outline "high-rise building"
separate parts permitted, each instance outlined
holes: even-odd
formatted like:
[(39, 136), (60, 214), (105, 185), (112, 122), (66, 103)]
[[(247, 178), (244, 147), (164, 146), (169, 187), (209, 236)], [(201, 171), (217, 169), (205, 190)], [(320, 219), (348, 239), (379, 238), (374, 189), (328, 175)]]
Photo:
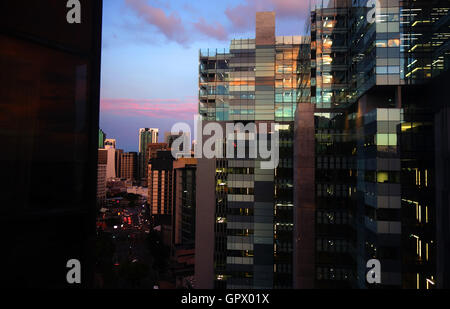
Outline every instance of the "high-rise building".
[[(5, 249), (0, 256), (1, 265), (8, 265), (2, 269), (2, 280), (11, 287), (90, 287), (93, 282), (93, 262), (96, 208), (98, 134), (102, 13), (102, 1), (83, 1), (81, 8), (82, 24), (69, 24), (66, 19), (68, 11), (64, 2), (60, 5), (53, 1), (19, 0), (0, 2), (0, 79), (1, 83), (0, 124), (2, 178), (1, 189), (2, 203), (9, 206), (3, 208), (1, 214), (1, 234), (5, 236), (2, 243)], [(66, 281), (67, 263), (71, 259), (78, 259), (81, 264), (81, 284), (70, 284)]]
[(117, 165), (116, 160), (116, 151), (117, 153), (116, 146), (116, 140), (114, 139), (106, 139), (105, 142), (105, 148), (107, 152), (108, 156), (107, 161), (107, 171), (106, 176), (108, 181), (117, 177), (116, 169)]
[(114, 139), (105, 139), (105, 143), (104, 144), (105, 146), (109, 146), (109, 148), (113, 148), (116, 149), (116, 140)]
[(107, 167), (108, 151), (105, 149), (99, 149), (98, 152), (98, 157), (97, 178), (97, 203), (99, 206), (103, 206), (105, 204), (106, 200), (106, 175)]
[[(299, 57), (309, 45), (309, 39), (301, 36), (275, 36), (275, 12), (256, 13), (256, 38), (232, 40), (229, 49), (209, 49), (200, 51), (199, 101), (199, 113), (206, 122), (216, 122), (222, 125), (240, 123), (244, 124), (255, 123), (269, 126), (276, 122), (280, 141), (279, 154), (279, 165), (273, 169), (261, 168), (261, 158), (253, 158), (249, 154), (251, 140), (256, 137), (237, 130), (232, 136), (247, 145), (245, 158), (199, 159), (197, 169), (196, 252), (195, 278), (198, 288), (292, 288), (293, 216), (293, 143), (294, 113), (298, 97)], [(269, 139), (276, 133), (270, 132)]]
[[(431, 288), (448, 284), (448, 235), (443, 223), (448, 221), (448, 214), (442, 206), (448, 202), (448, 191), (437, 183), (445, 183), (445, 139), (448, 135), (448, 115), (446, 109), (440, 102), (445, 95), (438, 86), (448, 82), (449, 18), (448, 1), (377, 1), (373, 8), (372, 1), (317, 1), (312, 7), (309, 29), (311, 33), (310, 84), (300, 86), (300, 92), (309, 93), (311, 105), (299, 104), (297, 108), (295, 150), (295, 220), (296, 230), (294, 280), (296, 287), (378, 287)], [(373, 285), (366, 281), (367, 263), (371, 259), (378, 259), (381, 264), (381, 283)]]
[[(157, 196), (161, 196), (160, 187), (161, 183), (159, 180), (159, 176), (155, 179), (154, 176), (161, 173), (158, 171), (156, 172), (152, 171), (151, 165), (153, 160), (157, 159), (157, 155), (159, 151), (165, 151), (169, 150), (168, 144), (164, 143), (152, 143), (147, 146), (147, 153), (149, 157), (147, 172), (148, 171), (147, 179), (148, 193), (147, 203), (149, 206), (151, 214), (153, 212), (153, 208), (156, 215), (158, 212), (157, 208), (162, 209), (158, 204), (160, 200)], [(167, 173), (167, 166), (165, 166), (166, 170), (164, 172), (166, 176)], [(172, 207), (166, 207), (167, 210)], [(149, 197), (152, 196), (152, 198)]]
[(148, 166), (148, 199), (151, 215), (155, 217), (164, 216), (170, 216), (172, 212), (173, 184), (173, 162), (174, 160), (170, 150), (159, 150), (150, 160)]
[(98, 143), (98, 147), (99, 149), (103, 149), (105, 144), (106, 134), (102, 131), (104, 130), (100, 129), (99, 130), (98, 139), (99, 137)]
[(187, 248), (195, 248), (195, 231), (196, 193), (196, 171), (197, 159), (193, 158), (179, 158), (173, 162), (173, 207), (172, 218), (173, 240), (174, 245), (181, 246), (186, 249)]
[(120, 163), (119, 178), (124, 178), (128, 180), (132, 180), (136, 179), (137, 171), (137, 153), (135, 152), (128, 152), (124, 153), (121, 153), (119, 159)]
[(166, 132), (164, 134), (164, 142), (167, 143), (170, 148), (174, 140), (181, 136), (183, 134), (182, 132), (178, 133)]
[(403, 286), (411, 288), (450, 288), (450, 230), (448, 226), (450, 215), (448, 210), (449, 198), (448, 182), (449, 168), (448, 164), (449, 116), (445, 90), (445, 85), (450, 84), (450, 1), (405, 0), (400, 3), (401, 27), (401, 51), (405, 84), (402, 91), (403, 105), (403, 122), (401, 126), (400, 146), (402, 170), (401, 174), (403, 222), (403, 256)]
[(172, 149), (172, 144), (175, 140), (184, 135), (187, 140), (189, 141), (189, 145), (184, 146), (184, 145), (181, 144), (179, 147), (179, 150), (182, 151), (184, 150), (184, 147), (188, 148), (190, 144), (190, 134), (186, 132), (175, 133), (169, 132), (165, 132), (164, 135), (164, 142), (168, 144), (170, 149), (171, 147)]
[[(444, 92), (435, 86), (441, 83), (445, 60), (450, 52), (448, 27), (449, 23), (449, 12), (448, 1), (390, 1), (379, 3), (376, 9), (376, 20), (372, 23), (367, 22), (362, 28), (354, 27), (352, 54), (356, 60), (357, 76), (355, 84), (356, 92), (355, 99), (358, 105), (357, 125), (358, 220), (357, 264), (358, 286), (369, 286), (362, 277), (366, 271), (365, 264), (370, 257), (378, 258), (384, 267), (381, 286), (428, 289), (436, 287), (437, 282), (444, 283), (446, 276), (437, 275), (436, 243), (443, 243), (437, 241), (437, 209), (436, 198), (440, 198), (436, 191), (436, 171), (441, 170), (441, 166), (435, 164), (435, 149), (442, 148), (436, 132), (435, 114), (442, 110), (440, 103), (431, 99), (445, 96)], [(370, 33), (363, 41), (355, 39)], [(352, 25), (359, 25), (354, 15)], [(448, 131), (437, 129), (448, 137)]]
[(153, 143), (157, 143), (158, 139), (159, 129), (155, 128), (142, 128), (140, 129), (139, 130), (139, 152), (145, 152), (146, 149), (148, 144)]
[(121, 166), (121, 156), (124, 152), (123, 149), (116, 149), (115, 152), (115, 165), (114, 163), (116, 176), (118, 178), (120, 178)]
[(310, 19), (311, 43), (310, 60), (306, 66), (312, 75), (305, 74), (304, 82), (298, 85), (303, 99), (298, 102), (296, 119), (294, 161), (295, 214), (294, 257), (294, 288), (338, 288), (351, 287), (354, 283), (356, 263), (353, 254), (356, 233), (353, 220), (356, 202), (355, 198), (356, 180), (354, 150), (356, 145), (352, 123), (352, 112), (347, 109), (349, 105), (350, 83), (348, 71), (353, 59), (348, 51), (349, 31), (349, 14), (351, 7), (351, 1), (322, 1), (317, 8), (313, 6)]
[(138, 181), (140, 181), (142, 186), (147, 186), (147, 182), (148, 166), (149, 155), (147, 152), (148, 145), (152, 143), (158, 143), (158, 135), (159, 129), (155, 128), (140, 128), (139, 131), (139, 150), (138, 154), (139, 158), (138, 169)]
[(147, 146), (147, 151), (149, 159), (150, 160), (154, 158), (156, 158), (157, 152), (160, 150), (169, 150), (169, 145), (166, 143), (152, 143)]

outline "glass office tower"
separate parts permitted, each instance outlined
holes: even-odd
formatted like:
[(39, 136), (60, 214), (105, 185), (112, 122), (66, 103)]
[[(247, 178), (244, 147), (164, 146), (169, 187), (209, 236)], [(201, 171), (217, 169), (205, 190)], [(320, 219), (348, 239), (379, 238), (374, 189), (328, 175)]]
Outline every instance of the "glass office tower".
[(296, 186), (296, 201), (295, 208), (299, 213), (296, 230), (296, 255), (295, 288), (338, 288), (350, 287), (354, 284), (356, 264), (354, 254), (356, 237), (355, 224), (356, 198), (356, 168), (355, 109), (351, 107), (350, 70), (352, 59), (349, 53), (350, 6), (346, 1), (332, 2), (319, 2), (312, 7), (309, 29), (311, 33), (310, 72), (310, 83), (302, 85), (299, 90), (310, 94), (309, 102), (300, 103), (297, 109), (295, 150)]
[(405, 78), (408, 84), (422, 83), (435, 77), (448, 70), (450, 66), (449, 41), (450, 33), (449, 29), (450, 21), (450, 14), (449, 16), (450, 5), (448, 0), (431, 1), (423, 0), (403, 0), (401, 9), (402, 23), (402, 37), (403, 41), (402, 48), (405, 60)]
[[(310, 42), (299, 36), (275, 36), (275, 13), (263, 12), (256, 15), (256, 39), (232, 40), (229, 50), (200, 50), (199, 91), (199, 112), (205, 121), (216, 121), (224, 125), (228, 123), (278, 123), (280, 164), (274, 169), (261, 169), (260, 160), (247, 157), (240, 159), (199, 159), (197, 177), (196, 279), (198, 287), (215, 288), (292, 288), (293, 217), (293, 123), (298, 94), (298, 61), (302, 46)], [(248, 135), (242, 138), (249, 142)]]
[[(358, 155), (358, 224), (358, 286), (369, 287), (364, 278), (366, 261), (373, 256), (381, 260), (383, 267), (382, 282), (380, 286), (427, 289), (436, 287), (436, 282), (445, 282), (445, 276), (441, 275), (436, 279), (437, 258), (436, 253), (436, 237), (438, 233), (436, 199), (436, 171), (442, 167), (435, 163), (435, 152), (439, 145), (437, 141), (435, 116), (441, 105), (440, 101), (445, 95), (442, 89), (436, 89), (440, 77), (445, 71), (445, 60), (449, 50), (448, 41), (448, 1), (377, 1), (373, 23), (367, 18), (362, 21), (358, 14), (352, 13), (353, 29), (358, 29), (352, 37), (352, 54), (357, 63), (353, 85), (358, 105)], [(366, 1), (359, 1), (357, 12), (368, 10)]]
[(58, 1), (19, 1), (2, 1), (0, 5), (0, 97), (0, 136), (3, 144), (0, 158), (2, 169), (1, 193), (3, 205), (1, 231), (3, 236), (1, 262), (3, 266), (2, 281), (10, 286), (31, 287), (61, 287), (70, 286), (66, 280), (66, 263), (71, 259), (78, 259), (81, 263), (82, 279), (80, 287), (92, 287), (96, 209), (97, 167), (97, 153), (99, 145), (98, 115), (99, 111), (102, 1), (85, 1), (81, 7), (81, 24), (69, 24), (66, 19), (68, 9)]
[[(315, 182), (315, 195), (309, 197), (304, 180), (296, 184), (296, 209), (304, 211), (315, 220), (313, 228), (305, 228), (306, 222), (299, 221), (297, 238), (316, 242), (315, 246), (298, 244), (294, 254), (308, 260), (308, 266), (298, 266), (296, 287), (397, 287), (429, 289), (438, 286), (448, 286), (448, 212), (444, 205), (448, 205), (448, 191), (445, 187), (448, 168), (447, 162), (448, 111), (443, 99), (445, 95), (442, 85), (448, 82), (449, 24), (448, 1), (405, 1), (389, 0), (371, 1), (319, 0), (313, 1), (310, 25), (311, 35), (310, 86), (313, 111), (299, 105), (296, 123), (296, 143), (302, 145), (314, 142), (314, 151), (304, 147), (296, 152), (294, 166), (299, 169), (298, 180), (306, 177)], [(371, 285), (366, 282), (366, 262), (373, 257), (381, 261), (381, 284)], [(309, 132), (312, 128), (304, 123), (311, 119), (313, 112), (315, 116), (314, 139)], [(308, 164), (302, 158), (314, 155), (314, 163)], [(313, 168), (314, 176), (309, 173)]]
[(448, 227), (449, 218), (448, 205), (449, 201), (446, 186), (448, 182), (448, 159), (446, 152), (448, 148), (449, 120), (445, 89), (445, 85), (449, 85), (450, 43), (450, 2), (445, 0), (435, 1), (416, 1), (406, 0), (401, 2), (401, 13), (402, 37), (401, 52), (404, 59), (404, 77), (406, 85), (402, 92), (403, 99), (404, 121), (401, 127), (402, 185), (402, 204), (406, 217), (404, 238), (406, 245), (403, 250), (406, 254), (404, 259), (403, 286), (425, 289), (450, 286), (449, 260), (450, 234)]
[(366, 287), (366, 262), (372, 258), (378, 258), (382, 265), (382, 286), (391, 287), (401, 287), (401, 273), (402, 232), (401, 211), (400, 156), (397, 129), (402, 119), (401, 85), (405, 84), (402, 78), (402, 60), (400, 52), (400, 14), (399, 1), (381, 1), (377, 3), (372, 16), (367, 1), (353, 1), (351, 20), (350, 50), (352, 55), (352, 99), (357, 105), (356, 123), (357, 201), (356, 226), (357, 233), (356, 250), (357, 272), (357, 286)]
[(148, 170), (148, 166), (150, 155), (148, 152), (148, 145), (151, 144), (158, 143), (159, 129), (155, 128), (139, 128), (139, 140), (138, 163), (138, 173), (137, 180), (140, 185), (146, 187), (147, 185)]

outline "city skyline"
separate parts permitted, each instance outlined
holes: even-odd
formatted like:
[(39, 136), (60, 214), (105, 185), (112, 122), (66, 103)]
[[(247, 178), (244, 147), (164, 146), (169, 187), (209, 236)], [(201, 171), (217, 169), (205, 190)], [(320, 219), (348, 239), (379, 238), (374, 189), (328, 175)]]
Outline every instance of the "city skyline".
[(233, 0), (217, 3), (181, 0), (18, 0), (0, 4), (0, 63), (1, 71), (0, 132), (4, 175), (2, 220), (4, 284), (7, 288), (130, 289), (143, 290), (149, 299), (177, 303), (208, 304), (265, 303), (258, 295), (271, 304), (303, 298), (303, 294), (338, 293), (348, 304), (347, 290), (356, 289), (384, 301), (381, 293), (424, 295), (424, 290), (437, 290), (445, 296), (450, 283), (450, 107), (445, 87), (450, 84), (450, 0)]

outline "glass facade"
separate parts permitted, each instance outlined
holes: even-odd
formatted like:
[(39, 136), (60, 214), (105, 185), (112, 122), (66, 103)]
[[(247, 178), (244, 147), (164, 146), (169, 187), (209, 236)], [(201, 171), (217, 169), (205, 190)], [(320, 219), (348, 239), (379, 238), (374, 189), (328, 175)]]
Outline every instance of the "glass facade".
[(351, 8), (347, 3), (330, 1), (327, 5), (319, 5), (312, 11), (311, 18), (311, 102), (314, 106), (315, 142), (315, 252), (314, 286), (322, 288), (353, 287), (356, 275), (355, 253), (356, 237), (355, 223), (356, 201), (356, 136), (355, 123), (356, 115), (355, 107), (351, 106), (353, 94), (351, 84), (353, 75), (350, 69), (355, 65), (350, 53), (351, 20), (349, 19)]
[(150, 155), (148, 152), (148, 148), (149, 144), (153, 144), (158, 143), (159, 130), (154, 128), (140, 128), (139, 131), (139, 141), (138, 164), (138, 176), (137, 174), (138, 183), (140, 182), (141, 186), (147, 186), (148, 165), (150, 157)]
[[(442, 149), (443, 135), (439, 135), (433, 115), (440, 115), (442, 123), (448, 123), (442, 116), (445, 108), (441, 101), (445, 92), (436, 86), (448, 80), (449, 26), (448, 1), (356, 0), (352, 1), (338, 0), (322, 1), (313, 1), (309, 29), (311, 33), (310, 82), (310, 100), (314, 108), (315, 127), (314, 178), (315, 187), (314, 206), (315, 217), (314, 228), (314, 281), (299, 280), (311, 287), (374, 287), (366, 282), (366, 262), (373, 258), (379, 259), (382, 266), (382, 283), (375, 287), (397, 287), (429, 289), (446, 282), (445, 249), (436, 248), (436, 238), (443, 237), (441, 248), (448, 246), (436, 213), (446, 214), (442, 207), (446, 203), (435, 177), (439, 177), (434, 163), (435, 151)], [(299, 134), (296, 144), (307, 141), (309, 137)], [(304, 268), (299, 276), (310, 277), (309, 269)], [(295, 207), (303, 207), (305, 203), (299, 198)], [(304, 123), (295, 122), (298, 127), (305, 129)], [(300, 181), (299, 192), (304, 189)], [(304, 91), (309, 87), (301, 86)]]
[[(216, 167), (214, 246), (214, 268), (215, 288), (290, 288), (293, 284), (292, 272), (293, 236), (293, 129), (295, 108), (300, 96), (297, 91), (300, 73), (299, 56), (310, 42), (299, 36), (283, 36), (275, 37), (274, 13), (257, 13), (256, 39), (232, 40), (229, 49), (200, 50), (199, 111), (204, 120), (234, 123), (278, 123), (280, 164), (277, 168), (269, 170), (261, 168), (259, 159), (216, 159)], [(258, 23), (258, 17), (268, 23), (268, 30), (263, 28), (264, 23)], [(270, 40), (263, 42), (267, 36)], [(246, 143), (250, 142), (246, 136)]]
[(449, 29), (450, 21), (449, 13), (450, 7), (449, 2), (445, 0), (437, 1), (431, 1), (421, 0), (417, 1), (407, 0), (402, 0), (403, 7), (401, 7), (402, 33), (402, 51), (405, 56), (405, 63), (404, 68), (405, 78), (409, 84), (414, 84), (421, 83), (435, 77), (448, 70), (450, 65), (450, 42), (449, 44), (450, 33)]

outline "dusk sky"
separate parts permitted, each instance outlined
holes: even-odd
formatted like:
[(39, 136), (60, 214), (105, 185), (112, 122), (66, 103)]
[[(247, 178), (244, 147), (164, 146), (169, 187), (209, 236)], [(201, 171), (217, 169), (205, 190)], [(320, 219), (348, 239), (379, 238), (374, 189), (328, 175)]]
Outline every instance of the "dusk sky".
[(309, 0), (225, 0), (221, 1), (205, 0), (110, 0), (104, 1), (103, 16), (103, 37), (100, 127), (107, 134), (107, 138), (116, 138), (117, 147), (129, 151), (138, 151), (138, 130), (143, 127), (160, 128), (160, 141), (175, 122), (181, 121), (193, 124), (193, 115), (197, 112), (198, 84), (198, 54), (200, 48), (228, 48), (230, 40), (234, 38), (254, 38), (254, 20), (256, 11), (275, 11), (277, 20), (277, 35), (299, 35), (304, 33), (304, 19), (307, 15)]

